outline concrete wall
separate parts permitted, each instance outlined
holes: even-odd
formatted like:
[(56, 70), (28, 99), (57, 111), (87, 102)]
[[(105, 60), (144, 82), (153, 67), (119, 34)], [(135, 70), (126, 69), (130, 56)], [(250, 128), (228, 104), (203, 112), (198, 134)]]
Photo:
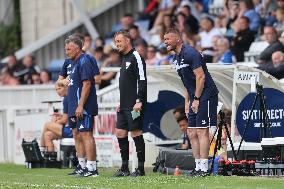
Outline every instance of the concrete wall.
[(0, 23), (5, 23), (3, 24), (8, 25), (12, 23), (14, 18), (14, 4), (12, 0), (0, 0)]
[(20, 0), (21, 17), (22, 29), (22, 43), (24, 47), (33, 42), (47, 35), (48, 34), (53, 32), (62, 26), (73, 21), (78, 19), (79, 17), (78, 13), (74, 9), (71, 3), (71, 0), (50, 0), (46, 1), (36, 0)]

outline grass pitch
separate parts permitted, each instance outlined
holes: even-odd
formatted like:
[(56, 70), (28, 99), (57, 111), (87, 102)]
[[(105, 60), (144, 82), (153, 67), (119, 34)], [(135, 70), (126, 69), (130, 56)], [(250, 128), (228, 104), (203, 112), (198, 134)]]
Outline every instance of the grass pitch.
[(210, 189), (280, 189), (284, 188), (284, 178), (245, 177), (236, 177), (238, 176), (226, 177), (219, 176), (213, 177), (213, 176), (202, 178), (190, 178), (182, 176), (177, 177), (171, 176), (167, 176), (157, 173), (147, 172), (145, 177), (133, 178), (128, 177), (126, 178), (113, 178), (112, 175), (115, 169), (99, 169), (100, 176), (95, 178), (76, 178), (71, 176), (67, 176), (67, 173), (71, 172), (71, 169), (58, 169), (36, 168), (30, 170), (20, 165), (4, 164), (0, 164), (0, 188), (9, 188), (13, 189), (22, 188), (70, 188), (81, 189), (85, 188), (92, 189), (90, 188), (105, 189), (124, 189), (128, 188), (137, 189), (141, 188), (154, 189), (158, 188), (165, 189)]

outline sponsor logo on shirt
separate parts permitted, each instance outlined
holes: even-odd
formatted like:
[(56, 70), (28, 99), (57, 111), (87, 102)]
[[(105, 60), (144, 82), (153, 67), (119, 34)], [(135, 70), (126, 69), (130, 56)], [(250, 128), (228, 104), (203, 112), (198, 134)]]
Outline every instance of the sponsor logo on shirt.
[(202, 125), (205, 125), (206, 124), (206, 120), (202, 120)]
[(131, 62), (126, 62), (126, 69), (128, 69), (129, 65), (130, 67)]

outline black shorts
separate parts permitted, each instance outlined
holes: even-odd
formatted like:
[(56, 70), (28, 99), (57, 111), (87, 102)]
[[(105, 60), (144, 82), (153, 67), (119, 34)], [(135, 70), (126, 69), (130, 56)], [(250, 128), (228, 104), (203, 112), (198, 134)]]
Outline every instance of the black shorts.
[(144, 116), (143, 111), (140, 115), (140, 116), (133, 120), (132, 116), (131, 111), (126, 110), (122, 110), (118, 112), (117, 113), (117, 121), (116, 128), (119, 129), (128, 130), (126, 131), (142, 130), (143, 126), (143, 118)]

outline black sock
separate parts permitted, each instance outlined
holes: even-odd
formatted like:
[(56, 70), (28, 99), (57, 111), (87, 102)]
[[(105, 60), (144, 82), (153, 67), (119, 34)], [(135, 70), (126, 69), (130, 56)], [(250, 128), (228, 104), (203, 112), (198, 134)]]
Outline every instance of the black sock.
[(122, 162), (121, 170), (125, 171), (130, 169), (128, 168), (129, 154), (129, 144), (128, 137), (124, 137), (126, 138), (117, 138), (118, 140), (119, 145), (120, 149), (121, 156)]
[(145, 154), (145, 145), (143, 135), (139, 135), (141, 136), (133, 137), (133, 139), (135, 143), (137, 155), (138, 161), (138, 168), (140, 171), (144, 171)]

